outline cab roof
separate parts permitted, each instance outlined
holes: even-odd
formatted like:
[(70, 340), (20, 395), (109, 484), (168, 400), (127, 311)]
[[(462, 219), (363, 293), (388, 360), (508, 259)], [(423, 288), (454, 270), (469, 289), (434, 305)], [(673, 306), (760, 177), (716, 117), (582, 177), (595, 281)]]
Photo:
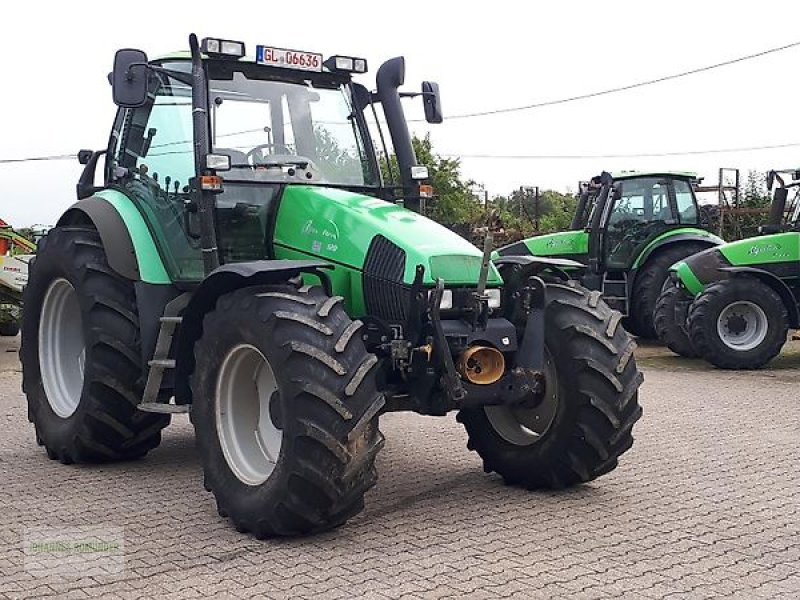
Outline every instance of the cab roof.
[(621, 180), (648, 177), (666, 177), (680, 179), (700, 180), (698, 173), (685, 171), (644, 171), (624, 170), (622, 171), (611, 172), (612, 178), (615, 180)]

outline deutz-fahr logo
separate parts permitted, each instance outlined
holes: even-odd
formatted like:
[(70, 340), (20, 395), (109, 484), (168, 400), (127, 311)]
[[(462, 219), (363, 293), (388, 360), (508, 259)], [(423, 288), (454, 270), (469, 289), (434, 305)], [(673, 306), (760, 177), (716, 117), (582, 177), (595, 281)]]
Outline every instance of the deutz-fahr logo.
[(549, 248), (553, 248), (557, 246), (563, 247), (568, 246), (572, 246), (572, 240), (568, 239), (563, 239), (555, 238), (548, 240), (546, 246)]
[(779, 243), (767, 243), (769, 244), (751, 246), (748, 252), (750, 255), (755, 256), (766, 253), (773, 253), (777, 254), (781, 251), (782, 247)]

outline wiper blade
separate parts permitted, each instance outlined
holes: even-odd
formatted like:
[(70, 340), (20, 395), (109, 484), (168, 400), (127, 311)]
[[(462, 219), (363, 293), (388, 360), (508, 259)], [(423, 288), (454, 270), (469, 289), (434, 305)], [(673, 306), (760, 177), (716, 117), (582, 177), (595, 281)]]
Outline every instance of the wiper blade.
[(281, 161), (259, 162), (254, 164), (246, 163), (232, 164), (230, 168), (248, 168), (271, 167), (279, 167), (296, 166), (303, 169), (307, 168), (310, 162), (306, 160), (283, 160)]

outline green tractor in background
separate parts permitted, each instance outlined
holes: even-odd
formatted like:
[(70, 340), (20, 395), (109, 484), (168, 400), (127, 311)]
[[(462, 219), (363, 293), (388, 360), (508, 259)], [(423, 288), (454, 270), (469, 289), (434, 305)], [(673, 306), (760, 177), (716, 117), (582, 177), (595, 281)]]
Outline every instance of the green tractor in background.
[(680, 172), (623, 172), (613, 174), (605, 172), (582, 185), (571, 230), (532, 237), (499, 249), (496, 256), (532, 255), (538, 257), (567, 258), (581, 263), (588, 268), (571, 272), (584, 286), (592, 290), (599, 290), (607, 303), (626, 317), (625, 326), (635, 335), (649, 339), (656, 338), (653, 316), (656, 300), (672, 264), (701, 250), (723, 243), (722, 239), (703, 229), (700, 209), (693, 188), (698, 181), (696, 174)]
[[(390, 59), (379, 68), (374, 93), (352, 79), (367, 70), (366, 60), (258, 46), (255, 60), (246, 58), (243, 42), (190, 36), (190, 51), (150, 62), (141, 50), (118, 50), (110, 80), (118, 110), (106, 150), (78, 154), (85, 168), (77, 187), (79, 201), (67, 210), (40, 244), (26, 291), (21, 356), (30, 419), (49, 457), (65, 463), (136, 459), (156, 447), (172, 413), (190, 413), (207, 489), (215, 495), (219, 513), (258, 537), (305, 534), (338, 526), (362, 509), (364, 493), (376, 482), (375, 458), (383, 443), (377, 420), (388, 410), (440, 416), (457, 409), (473, 450), (508, 483), (531, 488), (559, 488), (591, 480), (612, 470), (632, 442), (632, 428), (641, 413), (637, 394), (642, 378), (633, 358), (634, 343), (601, 297), (565, 277), (561, 268), (579, 264), (534, 257), (490, 260), (490, 245), (483, 251), (415, 211), (430, 188), (425, 167), (417, 165), (400, 96), (422, 95), (427, 122), (441, 122), (438, 85), (425, 81), (421, 94), (402, 93), (404, 59)], [(384, 182), (365, 113), (375, 116), (380, 105), (399, 164), (399, 181)], [(95, 188), (95, 170), (104, 156), (103, 185)]]
[[(677, 354), (688, 357), (700, 356), (717, 367), (728, 369), (754, 369), (763, 366), (778, 354), (786, 341), (789, 328), (800, 328), (800, 310), (797, 305), (800, 294), (800, 204), (797, 193), (787, 206), (789, 190), (800, 189), (800, 170), (770, 171), (767, 178), (768, 189), (772, 190), (776, 180), (779, 184), (774, 193), (768, 224), (761, 228), (762, 235), (729, 243), (701, 252), (674, 265), (660, 295), (655, 314), (659, 337)], [(781, 175), (788, 173), (794, 178), (787, 184)]]

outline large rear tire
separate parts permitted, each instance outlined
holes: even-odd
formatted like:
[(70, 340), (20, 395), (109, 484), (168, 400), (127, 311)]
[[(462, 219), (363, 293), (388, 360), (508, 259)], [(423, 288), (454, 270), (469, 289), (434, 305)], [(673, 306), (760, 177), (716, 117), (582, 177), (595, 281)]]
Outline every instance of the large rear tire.
[(367, 352), (359, 333), (361, 322), (351, 320), (343, 309), (340, 297), (329, 298), (320, 289), (285, 285), (240, 289), (221, 297), (204, 319), (202, 336), (195, 348), (196, 365), (192, 380), (193, 404), (192, 415), (207, 488), (215, 495), (220, 515), (230, 517), (237, 529), (259, 537), (309, 534), (338, 526), (363, 509), (363, 495), (376, 482), (375, 458), (384, 441), (378, 427), (378, 416), (385, 400), (375, 386), (376, 357)]
[(737, 276), (710, 285), (696, 297), (689, 309), (687, 324), (692, 344), (702, 358), (719, 368), (728, 369), (758, 369), (777, 356), (786, 341), (789, 327), (788, 311), (780, 295), (767, 285), (754, 277)]
[(169, 416), (145, 413), (137, 410), (143, 387), (143, 370), (135, 290), (132, 282), (123, 278), (110, 269), (100, 237), (95, 230), (81, 227), (56, 227), (47, 234), (30, 266), (29, 281), (25, 291), (22, 336), (20, 354), (23, 370), (23, 390), (27, 396), (29, 420), (34, 424), (38, 443), (45, 446), (49, 457), (67, 464), (75, 462), (102, 462), (141, 457), (160, 443), (161, 431), (169, 422)]
[(0, 323), (0, 336), (9, 337), (13, 337), (19, 334), (20, 328), (18, 321), (5, 321)]
[(654, 324), (659, 340), (667, 346), (671, 351), (680, 356), (688, 358), (695, 358), (699, 355), (694, 348), (686, 331), (686, 324), (676, 321), (676, 309), (679, 302), (691, 302), (691, 296), (684, 290), (680, 288), (671, 280), (667, 279), (656, 304), (654, 315)]
[(621, 315), (607, 306), (597, 291), (591, 292), (570, 281), (567, 285), (551, 284), (547, 285), (546, 329), (545, 333), (547, 393), (542, 403), (535, 409), (489, 407), (461, 410), (457, 417), (464, 425), (469, 436), (468, 447), (482, 456), (485, 472), (497, 471), (507, 483), (530, 488), (560, 488), (589, 481), (614, 469), (620, 456), (633, 444), (632, 428), (641, 415), (637, 391), (643, 380), (633, 357), (635, 343), (620, 324)]
[(657, 333), (654, 323), (654, 313), (659, 295), (668, 276), (669, 268), (674, 264), (708, 247), (707, 245), (690, 242), (674, 244), (663, 249), (647, 260), (635, 279), (631, 300), (631, 315), (626, 321), (626, 325), (632, 333), (645, 339), (656, 339)]

